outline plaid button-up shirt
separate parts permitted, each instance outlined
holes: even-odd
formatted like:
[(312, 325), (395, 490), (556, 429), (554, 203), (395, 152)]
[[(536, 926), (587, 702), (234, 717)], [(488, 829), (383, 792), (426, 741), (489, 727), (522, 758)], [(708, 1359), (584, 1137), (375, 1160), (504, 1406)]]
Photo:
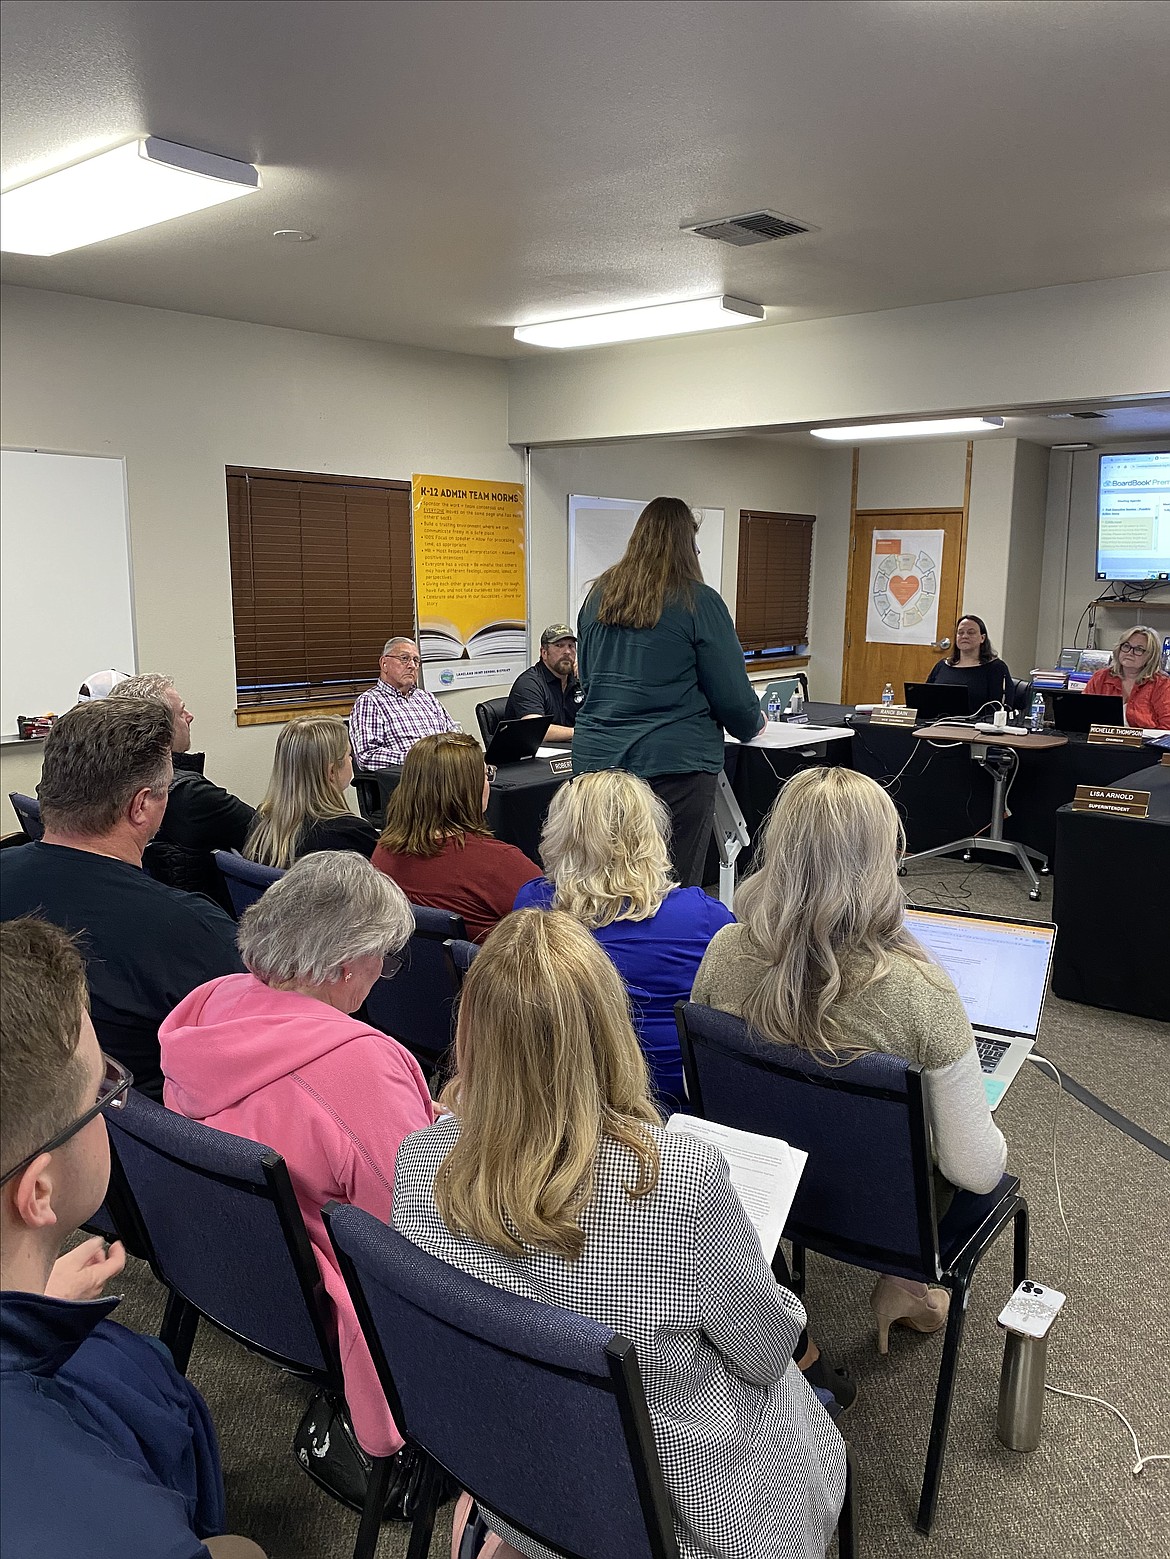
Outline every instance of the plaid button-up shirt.
[(351, 746), (355, 763), (363, 769), (378, 769), (401, 765), (408, 749), (424, 736), (459, 729), (433, 695), (418, 687), (404, 695), (381, 679), (355, 701), (350, 719)]

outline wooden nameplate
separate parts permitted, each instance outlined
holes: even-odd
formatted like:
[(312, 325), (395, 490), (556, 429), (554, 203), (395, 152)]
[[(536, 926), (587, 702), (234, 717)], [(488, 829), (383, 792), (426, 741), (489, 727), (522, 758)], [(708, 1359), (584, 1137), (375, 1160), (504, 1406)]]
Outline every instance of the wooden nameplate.
[(1120, 746), (1140, 748), (1143, 742), (1143, 734), (1141, 729), (1125, 726), (1116, 726), (1101, 724), (1091, 724), (1088, 736), (1088, 744)]
[(1077, 786), (1072, 806), (1075, 811), (1103, 813), (1116, 816), (1147, 818), (1151, 793), (1143, 790), (1123, 790), (1082, 784)]

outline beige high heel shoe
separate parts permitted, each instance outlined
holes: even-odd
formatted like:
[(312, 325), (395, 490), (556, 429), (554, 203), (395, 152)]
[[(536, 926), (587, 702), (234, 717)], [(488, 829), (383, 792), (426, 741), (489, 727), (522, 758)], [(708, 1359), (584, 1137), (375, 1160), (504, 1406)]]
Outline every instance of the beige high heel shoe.
[(937, 1287), (928, 1288), (926, 1294), (920, 1296), (909, 1293), (888, 1276), (881, 1276), (870, 1295), (870, 1302), (877, 1326), (877, 1344), (879, 1355), (888, 1354), (888, 1336), (890, 1325), (898, 1323), (923, 1333), (932, 1333), (943, 1328), (948, 1320), (950, 1295), (947, 1290)]

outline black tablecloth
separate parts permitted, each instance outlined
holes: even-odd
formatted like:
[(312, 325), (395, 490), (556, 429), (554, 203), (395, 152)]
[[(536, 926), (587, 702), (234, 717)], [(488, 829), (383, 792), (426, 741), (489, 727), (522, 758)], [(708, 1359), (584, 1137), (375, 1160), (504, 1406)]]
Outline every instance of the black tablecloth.
[(1053, 914), (1058, 927), (1051, 987), (1058, 997), (1155, 1019), (1170, 1020), (1170, 960), (1167, 956), (1167, 927), (1170, 923), (1170, 767), (1144, 769), (1127, 778), (1127, 787), (1151, 790), (1150, 818), (1138, 819), (1072, 810), (1063, 805), (1055, 815), (1062, 868), (1055, 876)]
[[(972, 756), (971, 746), (938, 744), (914, 737), (910, 729), (872, 725), (865, 714), (854, 719), (853, 766), (888, 786), (906, 826), (910, 853), (933, 848), (984, 829), (990, 823), (992, 780)], [(1078, 784), (1109, 785), (1148, 765), (1148, 754), (1140, 750), (1089, 744), (1087, 736), (1072, 733), (1066, 746), (1034, 751), (1018, 750), (1019, 767), (1006, 802), (1011, 815), (1005, 823), (1004, 835), (1043, 852), (1054, 862), (1058, 847), (1055, 820), (1057, 809), (1073, 799)]]

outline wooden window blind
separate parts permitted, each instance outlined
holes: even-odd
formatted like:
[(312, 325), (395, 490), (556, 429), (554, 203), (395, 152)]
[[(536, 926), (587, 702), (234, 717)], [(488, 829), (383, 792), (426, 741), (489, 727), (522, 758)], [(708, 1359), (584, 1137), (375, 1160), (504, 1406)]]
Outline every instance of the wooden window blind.
[(226, 472), (238, 707), (348, 702), (377, 679), (380, 654), (387, 639), (396, 635), (415, 637), (411, 532), (411, 491), (408, 483), (228, 467)]
[(736, 630), (749, 666), (802, 652), (807, 643), (814, 516), (741, 510), (740, 517), (736, 615)]

